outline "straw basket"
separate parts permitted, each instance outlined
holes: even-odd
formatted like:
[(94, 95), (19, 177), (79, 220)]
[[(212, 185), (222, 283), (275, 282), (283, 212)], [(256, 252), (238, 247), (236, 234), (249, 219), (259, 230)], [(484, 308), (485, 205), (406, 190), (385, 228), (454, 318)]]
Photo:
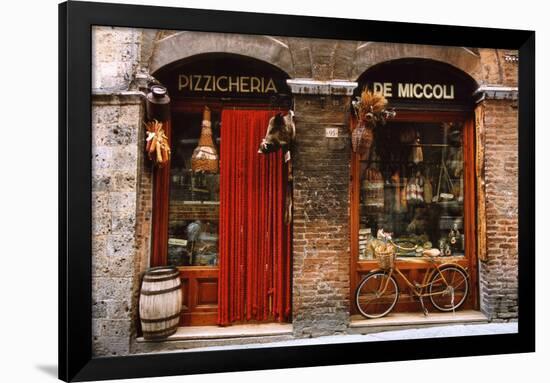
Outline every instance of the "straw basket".
[(363, 156), (367, 159), (369, 158), (371, 148), (373, 140), (373, 130), (372, 126), (367, 126), (363, 123), (361, 123), (352, 131), (352, 150)]
[(219, 159), (216, 148), (213, 141), (210, 117), (210, 109), (206, 106), (203, 113), (203, 117), (201, 134), (198, 145), (193, 152), (191, 160), (191, 164), (192, 170), (196, 172), (217, 173), (218, 171), (218, 161)]
[(391, 246), (385, 245), (380, 245), (374, 248), (374, 252), (380, 268), (385, 270), (393, 268), (395, 259), (395, 247), (390, 245)]
[(200, 159), (192, 159), (191, 163), (192, 165), (192, 170), (196, 172), (215, 173), (219, 172), (218, 171), (218, 161), (216, 160), (208, 159), (204, 159), (198, 158)]

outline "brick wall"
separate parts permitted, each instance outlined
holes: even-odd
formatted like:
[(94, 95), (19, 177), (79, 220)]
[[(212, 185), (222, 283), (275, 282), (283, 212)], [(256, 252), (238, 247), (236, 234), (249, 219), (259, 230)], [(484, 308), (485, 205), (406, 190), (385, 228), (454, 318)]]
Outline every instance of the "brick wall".
[(518, 66), (517, 62), (511, 61), (506, 59), (506, 56), (510, 57), (518, 54), (518, 51), (514, 50), (506, 50), (486, 49), (479, 49), (480, 75), (475, 79), (480, 83), (493, 85), (512, 86), (517, 86), (518, 82)]
[(502, 73), (502, 84), (509, 86), (518, 86), (518, 62), (513, 60), (513, 58), (518, 56), (518, 51), (514, 50), (498, 50), (500, 59), (500, 65)]
[[(306, 95), (295, 95), (296, 127), (297, 131), (296, 145), (293, 151), (294, 159), (293, 281), (293, 324), (294, 334), (300, 337), (317, 336), (345, 332), (349, 318), (350, 249), (349, 238), (349, 205), (350, 147), (347, 121), (350, 97), (326, 96), (324, 102), (320, 101), (319, 97)], [(339, 138), (325, 138), (326, 127), (338, 128)]]
[(485, 135), (485, 169), (487, 257), (486, 262), (480, 262), (480, 292), (481, 310), (493, 321), (516, 319), (518, 315), (517, 283), (518, 227), (518, 186), (517, 182), (518, 170), (518, 125), (517, 102), (508, 100), (486, 100), (482, 102), (485, 109), (484, 119)]
[(137, 186), (139, 117), (141, 113), (141, 101), (139, 97), (93, 96), (92, 112), (92, 249), (93, 253), (92, 262), (92, 315), (93, 351), (94, 355), (120, 355), (129, 353), (129, 339), (132, 328), (132, 298), (136, 281), (135, 267), (136, 239), (136, 200)]

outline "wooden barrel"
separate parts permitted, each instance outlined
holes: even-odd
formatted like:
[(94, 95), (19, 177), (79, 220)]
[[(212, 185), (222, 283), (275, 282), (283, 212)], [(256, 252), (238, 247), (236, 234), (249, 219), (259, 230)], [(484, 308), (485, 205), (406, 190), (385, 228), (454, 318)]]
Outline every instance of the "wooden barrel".
[(149, 269), (145, 273), (142, 282), (139, 304), (139, 311), (143, 335), (146, 340), (157, 340), (165, 338), (176, 332), (179, 322), (182, 305), (182, 292), (178, 268), (167, 266), (162, 266)]

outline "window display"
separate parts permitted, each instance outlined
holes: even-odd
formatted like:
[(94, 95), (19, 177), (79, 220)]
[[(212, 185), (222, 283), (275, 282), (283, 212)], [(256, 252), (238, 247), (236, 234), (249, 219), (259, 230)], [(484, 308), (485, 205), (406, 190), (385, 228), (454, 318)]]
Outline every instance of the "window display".
[(464, 215), (463, 211), (464, 190), (463, 169), (464, 165), (463, 152), (463, 123), (452, 122), (438, 123), (417, 123), (392, 121), (374, 129), (374, 138), (371, 149), (359, 154), (360, 174), (359, 251), (359, 260), (373, 259), (373, 247), (376, 243), (375, 233), (381, 229), (392, 234), (393, 240), (397, 246), (397, 255), (402, 257), (415, 256), (422, 256), (425, 251), (435, 252), (439, 251), (441, 256), (464, 256)]
[(172, 132), (172, 157), (170, 175), (169, 230), (168, 249), (168, 264), (176, 266), (216, 266), (218, 262), (219, 181), (218, 165), (211, 167), (214, 172), (199, 171), (193, 170), (193, 154), (204, 139), (205, 129), (208, 136), (208, 142), (215, 150), (219, 150), (219, 114), (212, 113), (212, 119), (210, 110), (205, 109), (204, 113), (190, 113), (175, 115)]

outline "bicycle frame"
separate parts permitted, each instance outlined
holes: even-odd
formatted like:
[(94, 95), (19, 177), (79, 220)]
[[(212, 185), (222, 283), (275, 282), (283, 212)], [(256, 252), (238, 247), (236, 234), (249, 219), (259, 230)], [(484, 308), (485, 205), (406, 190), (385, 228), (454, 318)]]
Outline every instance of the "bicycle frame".
[[(445, 278), (441, 272), (441, 269), (447, 266), (451, 265), (462, 269), (469, 278), (469, 274), (465, 268), (458, 264), (453, 262), (450, 262), (439, 264), (433, 259), (429, 257), (428, 262), (431, 265), (429, 269), (425, 274), (421, 284), (414, 284), (403, 274), (399, 268), (395, 266), (383, 272), (387, 272), (389, 277), (391, 277), (394, 272), (401, 277), (416, 296), (420, 298), (436, 295), (441, 295), (445, 293), (444, 291), (433, 293), (424, 292), (432, 283), (429, 282), (435, 273), (438, 273), (441, 278), (447, 286), (449, 285)], [(384, 286), (380, 293), (383, 294), (386, 290), (390, 279), (391, 278), (387, 278)], [(426, 263), (425, 260), (420, 260), (414, 259), (408, 261), (413, 262), (419, 262)]]

